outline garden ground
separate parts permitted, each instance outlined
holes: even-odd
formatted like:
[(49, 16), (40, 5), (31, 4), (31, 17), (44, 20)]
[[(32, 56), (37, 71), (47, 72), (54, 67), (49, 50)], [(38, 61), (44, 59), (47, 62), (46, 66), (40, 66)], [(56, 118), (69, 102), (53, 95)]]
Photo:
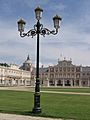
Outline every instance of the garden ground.
[[(5, 114), (0, 114), (0, 117), (3, 116), (5, 116), (5, 118), (2, 117), (0, 120), (11, 120), (10, 117), (12, 118), (12, 113), (13, 114), (18, 114), (20, 115), (21, 119), (18, 115), (14, 115), (13, 118), (15, 118), (15, 120), (18, 120), (18, 117), (19, 119), (20, 120), (41, 120), (49, 120), (47, 117), (50, 117), (50, 120), (61, 120), (60, 118), (62, 118), (65, 120), (71, 120), (69, 119), (78, 120), (89, 120), (90, 116), (90, 106), (89, 108), (90, 102), (90, 88), (41, 88), (41, 101), (42, 113), (39, 117), (32, 117), (26, 115), (30, 115), (33, 115), (29, 113), (32, 109), (33, 105), (33, 96), (34, 88), (26, 87), (1, 87), (0, 94), (0, 112), (3, 113), (9, 113), (9, 115)], [(47, 118), (43, 118), (40, 116), (42, 116)], [(21, 115), (25, 115), (27, 116), (21, 116)], [(16, 116), (16, 118), (14, 117)], [(42, 118), (38, 118), (40, 117)], [(15, 91), (12, 91), (13, 90)], [(27, 118), (24, 118), (25, 117)], [(52, 118), (54, 119), (51, 119)]]

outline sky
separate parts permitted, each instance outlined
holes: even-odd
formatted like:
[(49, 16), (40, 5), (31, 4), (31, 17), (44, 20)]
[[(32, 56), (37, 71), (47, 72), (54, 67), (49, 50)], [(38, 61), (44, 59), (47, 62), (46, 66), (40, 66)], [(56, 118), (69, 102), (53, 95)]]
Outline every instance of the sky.
[(25, 19), (26, 24), (25, 28), (25, 32), (33, 28), (37, 21), (36, 21), (34, 9), (38, 6), (39, 6), (43, 9), (42, 18), (40, 22), (44, 25), (43, 26), (51, 30), (53, 30), (54, 29), (53, 22), (52, 18), (57, 14), (62, 17), (62, 20), (59, 31), (57, 35), (46, 35), (45, 37), (41, 36), (40, 37), (40, 65), (45, 65), (45, 66), (57, 64), (58, 60), (62, 60), (64, 59), (68, 60), (72, 59), (73, 64), (77, 65), (90, 66), (90, 0), (0, 0), (0, 62), (11, 64), (15, 64), (22, 65), (22, 64), (26, 59), (29, 53), (29, 55), (33, 64), (35, 63), (36, 59), (36, 36), (32, 38), (31, 36), (22, 38), (19, 35), (18, 29), (17, 26), (17, 21), (21, 18)]

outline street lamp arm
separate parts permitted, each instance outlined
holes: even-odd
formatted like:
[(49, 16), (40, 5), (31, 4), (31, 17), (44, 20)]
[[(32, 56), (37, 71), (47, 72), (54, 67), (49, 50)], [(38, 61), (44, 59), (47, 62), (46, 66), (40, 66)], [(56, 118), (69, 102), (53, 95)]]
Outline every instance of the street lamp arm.
[(27, 33), (21, 32), (20, 31), (20, 36), (22, 37), (29, 36), (27, 37), (31, 36), (32, 37), (36, 35), (36, 30), (34, 29), (29, 30)]
[(51, 34), (56, 35), (58, 32), (57, 28), (56, 30), (50, 30), (47, 28), (42, 28), (40, 34), (44, 36), (45, 38), (45, 35), (50, 35)]
[[(45, 38), (45, 35), (50, 35), (51, 34), (56, 35), (58, 33), (58, 29), (52, 30), (47, 29), (49, 28), (43, 28), (43, 26), (44, 25), (40, 24), (40, 29), (39, 34), (43, 35)], [(31, 36), (32, 38), (37, 35), (37, 25), (34, 25), (34, 29), (32, 29), (25, 33), (21, 31), (20, 32), (20, 36), (22, 37), (29, 36), (27, 37)]]

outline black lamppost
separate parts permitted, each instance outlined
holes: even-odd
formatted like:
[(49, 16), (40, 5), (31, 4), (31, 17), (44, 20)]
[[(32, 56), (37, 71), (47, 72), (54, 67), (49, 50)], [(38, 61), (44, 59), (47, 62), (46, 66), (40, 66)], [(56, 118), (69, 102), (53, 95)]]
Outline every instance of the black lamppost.
[(54, 17), (53, 18), (55, 30), (52, 30), (52, 31), (47, 28), (44, 28), (42, 24), (40, 22), (41, 17), (43, 10), (39, 7), (38, 6), (35, 10), (35, 11), (37, 22), (34, 26), (34, 28), (29, 30), (28, 32), (24, 33), (24, 27), (26, 23), (25, 21), (21, 19), (17, 22), (18, 24), (18, 31), (20, 32), (20, 36), (22, 37), (29, 36), (27, 37), (31, 36), (33, 37), (37, 35), (37, 56), (36, 71), (36, 83), (35, 87), (34, 102), (34, 107), (32, 111), (34, 113), (41, 113), (40, 100), (40, 86), (39, 71), (39, 35), (43, 35), (43, 36), (52, 34), (55, 35), (58, 33), (58, 29), (60, 28), (59, 24), (62, 19), (62, 18), (57, 15)]

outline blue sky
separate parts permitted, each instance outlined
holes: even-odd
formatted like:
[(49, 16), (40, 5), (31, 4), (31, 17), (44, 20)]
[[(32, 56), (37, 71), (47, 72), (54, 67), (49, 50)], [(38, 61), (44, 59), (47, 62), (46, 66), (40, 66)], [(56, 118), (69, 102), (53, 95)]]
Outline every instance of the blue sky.
[(25, 31), (26, 31), (33, 28), (33, 26), (36, 22), (34, 10), (37, 6), (41, 6), (43, 10), (42, 18), (41, 23), (46, 27), (52, 30), (54, 29), (53, 24), (52, 17), (57, 14), (61, 16), (62, 17), (62, 21), (61, 26), (59, 32), (56, 36), (52, 35), (51, 35), (44, 37), (40, 36), (40, 64), (48, 65), (57, 64), (58, 57), (61, 61), (65, 56), (66, 60), (72, 58), (73, 63), (77, 65), (90, 65), (90, 0), (22, 0), (0, 0), (0, 62), (14, 63), (20, 65), (24, 62), (26, 58), (29, 53), (31, 59), (33, 63), (35, 63), (36, 57), (36, 37), (33, 38), (29, 37), (21, 38), (17, 29), (17, 21), (21, 18), (23, 18), (26, 22), (26, 26)]

